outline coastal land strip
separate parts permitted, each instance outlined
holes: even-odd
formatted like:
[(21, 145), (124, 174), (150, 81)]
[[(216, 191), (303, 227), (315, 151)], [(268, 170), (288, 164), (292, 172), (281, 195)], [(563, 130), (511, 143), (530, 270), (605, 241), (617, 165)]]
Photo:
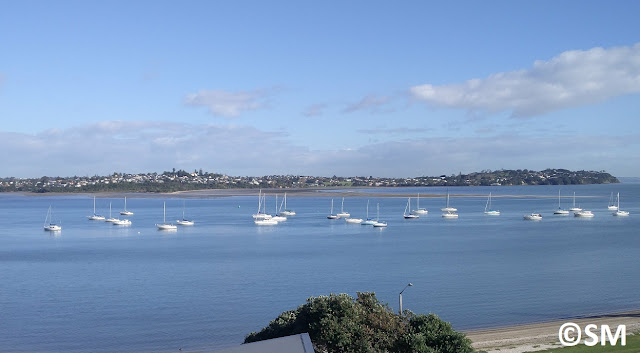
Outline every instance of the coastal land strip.
[[(619, 313), (588, 315), (576, 317), (568, 317), (564, 319), (546, 322), (498, 328), (473, 330), (464, 332), (472, 341), (472, 345), (476, 351), (491, 353), (519, 353), (532, 352), (562, 347), (559, 341), (558, 334), (559, 329), (564, 323), (571, 322), (577, 324), (583, 329), (589, 324), (594, 324), (598, 326), (609, 325), (613, 334), (619, 325), (626, 325), (626, 331), (627, 335), (640, 333), (640, 310)], [(599, 328), (595, 333), (600, 335)], [(582, 339), (588, 338), (582, 335)]]
[[(240, 188), (232, 189), (209, 189), (180, 191), (165, 193), (143, 192), (93, 192), (65, 193), (53, 192), (43, 193), (21, 192), (11, 192), (5, 194), (16, 194), (26, 196), (77, 196), (88, 195), (102, 197), (120, 198), (125, 196), (135, 198), (171, 198), (204, 199), (239, 196), (257, 196), (259, 189)], [(260, 189), (262, 193), (268, 195), (288, 193), (290, 197), (376, 197), (403, 198), (416, 196), (416, 194), (410, 194), (405, 191), (409, 188), (395, 188), (391, 191), (386, 187), (384, 192), (375, 192), (381, 188), (371, 187), (361, 187), (339, 188), (298, 188), (286, 189), (282, 188)], [(558, 195), (528, 195), (494, 194), (494, 198), (549, 198), (556, 199)], [(450, 193), (450, 197), (454, 198), (461, 197), (469, 197), (486, 198), (487, 194), (474, 194)], [(420, 198), (446, 198), (446, 193), (420, 193)], [(581, 195), (577, 197), (583, 199), (597, 196)], [(564, 196), (563, 199), (569, 199), (569, 196)]]

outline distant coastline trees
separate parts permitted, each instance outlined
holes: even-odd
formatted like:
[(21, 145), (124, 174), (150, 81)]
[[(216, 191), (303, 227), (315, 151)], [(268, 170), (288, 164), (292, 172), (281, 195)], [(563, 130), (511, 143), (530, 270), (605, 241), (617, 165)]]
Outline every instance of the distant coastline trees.
[(385, 304), (380, 303), (373, 292), (359, 293), (355, 299), (347, 294), (336, 294), (309, 298), (306, 303), (293, 310), (282, 313), (259, 332), (253, 332), (246, 336), (244, 343), (253, 342), (307, 332), (310, 336), (316, 352), (339, 353), (408, 352), (423, 353), (465, 353), (473, 351), (470, 340), (463, 334), (452, 329), (451, 325), (433, 314), (425, 315), (414, 314), (407, 310), (401, 315), (396, 314)]
[(12, 177), (0, 178), (0, 192), (33, 192), (37, 193), (58, 192), (148, 192), (156, 193), (209, 189), (248, 188), (314, 188), (337, 187), (343, 188), (356, 187), (462, 186), (517, 185), (561, 185), (618, 183), (619, 179), (604, 171), (572, 171), (564, 169), (546, 169), (542, 171), (520, 170), (504, 170), (492, 171), (488, 170), (466, 174), (415, 177), (405, 178), (378, 178), (370, 176), (338, 177), (340, 176), (324, 177), (293, 175), (273, 175), (258, 177), (234, 177), (222, 174), (205, 172), (201, 169), (190, 172), (175, 169), (161, 173), (131, 174), (117, 173), (107, 176), (77, 177), (46, 177), (23, 179)]

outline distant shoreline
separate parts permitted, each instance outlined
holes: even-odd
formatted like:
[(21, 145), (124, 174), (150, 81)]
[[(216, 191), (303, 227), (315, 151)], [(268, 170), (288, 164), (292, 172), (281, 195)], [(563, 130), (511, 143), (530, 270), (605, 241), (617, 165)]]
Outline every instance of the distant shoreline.
[[(110, 198), (151, 198), (208, 199), (239, 196), (258, 196), (259, 189), (236, 188), (238, 189), (211, 189), (180, 191), (165, 193), (141, 192), (80, 192), (76, 193), (60, 192), (37, 193), (29, 192), (10, 192), (0, 193), (0, 195), (18, 195), (27, 197), (50, 196), (91, 196)], [(380, 187), (351, 187), (347, 188), (335, 187), (334, 188), (294, 189), (261, 189), (263, 194), (272, 195), (277, 194), (281, 195), (286, 193), (293, 197), (361, 197), (402, 198), (418, 196), (404, 192), (370, 192), (370, 190), (380, 190)], [(530, 195), (494, 194), (493, 198), (557, 198), (557, 195)], [(450, 193), (450, 197), (455, 198), (461, 197), (480, 198), (486, 198), (487, 195), (456, 193)], [(420, 193), (420, 198), (444, 198), (447, 193)], [(581, 199), (593, 197), (583, 195), (576, 197)], [(405, 190), (412, 187), (396, 188), (400, 190)], [(570, 196), (564, 196), (567, 200)]]
[(485, 351), (489, 353), (517, 353), (537, 351), (561, 347), (558, 337), (558, 331), (563, 323), (572, 322), (583, 328), (589, 324), (595, 324), (599, 326), (606, 324), (614, 330), (619, 325), (626, 325), (626, 331), (627, 335), (640, 332), (640, 310), (601, 314), (590, 314), (544, 322), (485, 329), (463, 331), (473, 341), (472, 345), (476, 351)]

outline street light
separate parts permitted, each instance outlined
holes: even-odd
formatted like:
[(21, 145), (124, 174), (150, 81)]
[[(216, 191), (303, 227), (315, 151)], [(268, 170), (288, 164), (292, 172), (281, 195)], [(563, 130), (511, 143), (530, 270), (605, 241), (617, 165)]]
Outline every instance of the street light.
[(399, 313), (401, 316), (403, 311), (402, 308), (402, 293), (409, 287), (414, 285), (412, 283), (408, 283), (404, 288), (399, 294)]

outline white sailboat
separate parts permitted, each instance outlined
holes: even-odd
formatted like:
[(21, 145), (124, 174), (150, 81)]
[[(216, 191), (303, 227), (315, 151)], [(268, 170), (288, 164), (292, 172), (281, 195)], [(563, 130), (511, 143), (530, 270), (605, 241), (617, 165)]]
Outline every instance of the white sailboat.
[(379, 202), (377, 205), (377, 217), (376, 221), (373, 225), (373, 227), (387, 227), (387, 222), (385, 221), (380, 221), (379, 218)]
[[(287, 219), (287, 217), (286, 217), (279, 212), (278, 210), (277, 193), (275, 196), (275, 207), (276, 215), (271, 218), (272, 219), (278, 222), (286, 221)], [(280, 208), (282, 207), (282, 203), (281, 202)]]
[(129, 216), (135, 214), (132, 212), (127, 210), (127, 199), (125, 195), (124, 200), (124, 210), (122, 211), (120, 211), (120, 215)]
[(156, 227), (160, 230), (176, 230), (177, 228), (177, 226), (173, 224), (167, 223), (166, 222), (166, 202), (164, 202), (163, 205), (163, 223), (161, 224), (156, 224)]
[(485, 206), (484, 214), (489, 215), (496, 216), (500, 215), (500, 211), (498, 210), (493, 210), (491, 206), (491, 197), (492, 195), (490, 191), (490, 193), (487, 202)]
[(287, 208), (287, 195), (285, 191), (284, 198), (284, 212), (283, 210), (280, 214), (284, 216), (292, 216), (296, 215), (296, 212), (294, 210), (290, 209)]
[(615, 205), (613, 195), (613, 191), (610, 196), (610, 202), (609, 200), (608, 210), (612, 210), (613, 211), (618, 210), (618, 207)]
[(617, 197), (617, 208), (616, 212), (611, 213), (615, 216), (629, 216), (629, 212), (627, 211), (620, 210), (620, 195), (618, 192)]
[(578, 211), (574, 213), (575, 218), (576, 217), (587, 218), (593, 218), (595, 215), (591, 212), (593, 211), (585, 210), (581, 210), (583, 211)]
[(105, 220), (105, 217), (97, 214), (96, 211), (96, 198), (94, 195), (93, 202), (93, 215), (88, 217), (89, 220)]
[(424, 208), (420, 208), (419, 204), (420, 196), (419, 196), (420, 194), (418, 192), (417, 201), (417, 208), (411, 213), (418, 215), (428, 214), (428, 210), (427, 210)]
[(133, 223), (128, 219), (120, 219), (112, 223), (115, 226), (129, 226)]
[(345, 222), (348, 223), (357, 224), (361, 224), (363, 221), (363, 219), (357, 218), (345, 218)]
[(442, 217), (445, 218), (450, 219), (459, 218), (459, 214), (453, 211), (448, 211), (443, 213), (442, 212)]
[(190, 226), (194, 225), (194, 221), (185, 218), (185, 207), (186, 201), (183, 200), (183, 204), (182, 219), (180, 220), (176, 220), (176, 223), (179, 225), (186, 226)]
[(369, 217), (369, 199), (367, 202), (366, 213), (366, 217), (368, 217), (359, 224), (363, 225), (372, 225), (376, 223), (376, 221)]
[(255, 214), (253, 216), (254, 219), (270, 219), (272, 216), (265, 213), (262, 213), (261, 210), (262, 202), (263, 198), (261, 192), (261, 188), (259, 191), (259, 197), (258, 212)]
[(62, 228), (61, 225), (54, 223), (52, 219), (53, 213), (52, 207), (50, 206), (49, 206), (45, 220), (43, 227), (45, 231), (53, 231), (53, 232), (57, 231), (61, 231)]
[(407, 204), (404, 211), (403, 216), (406, 219), (415, 219), (419, 218), (419, 215), (415, 214), (410, 211), (411, 209), (411, 199), (409, 196)]
[(452, 213), (450, 212), (456, 212), (457, 210), (457, 208), (451, 207), (449, 205), (449, 192), (447, 192), (446, 203), (446, 207), (441, 209), (441, 211)]
[(542, 215), (538, 213), (532, 213), (528, 215), (525, 215), (524, 218), (526, 220), (532, 220), (537, 221), (542, 220)]
[(254, 223), (257, 225), (277, 225), (278, 223), (279, 222), (271, 218), (266, 218), (268, 219), (258, 219), (254, 220)]
[(444, 213), (443, 212), (441, 216), (444, 218), (450, 219), (454, 219), (459, 217), (457, 213), (457, 208), (451, 207), (449, 205), (449, 192), (447, 192), (446, 207), (441, 209)]
[(341, 218), (345, 218), (350, 217), (350, 213), (344, 211), (344, 196), (342, 199), (341, 210), (341, 212), (336, 215)]
[(327, 216), (327, 219), (337, 219), (341, 218), (339, 216), (334, 214), (333, 211), (333, 198), (331, 201), (331, 208), (330, 215)]
[(568, 210), (572, 212), (582, 211), (582, 208), (578, 207), (576, 207), (575, 198), (575, 191), (573, 194), (573, 206)]
[[(261, 203), (263, 208), (263, 212), (261, 214), (265, 216), (262, 218), (256, 218), (253, 222), (257, 225), (277, 225), (278, 221), (273, 218), (276, 218), (270, 215), (266, 214), (266, 195), (263, 195), (263, 199)], [(260, 215), (260, 210), (259, 213)]]
[(569, 213), (569, 211), (561, 208), (560, 204), (561, 200), (560, 191), (559, 189), (558, 196), (558, 207), (553, 213), (553, 214), (558, 215), (568, 215)]
[(119, 219), (115, 218), (112, 217), (112, 204), (110, 201), (109, 206), (109, 218), (106, 219), (105, 222), (111, 222), (111, 223), (119, 221)]

